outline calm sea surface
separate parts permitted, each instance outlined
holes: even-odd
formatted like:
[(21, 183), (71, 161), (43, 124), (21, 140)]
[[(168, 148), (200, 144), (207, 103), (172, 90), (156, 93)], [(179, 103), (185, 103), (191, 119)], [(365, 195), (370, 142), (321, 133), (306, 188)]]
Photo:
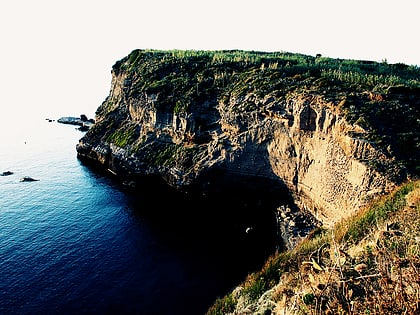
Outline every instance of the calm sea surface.
[[(165, 192), (160, 187), (157, 193), (152, 186), (146, 191), (128, 192), (109, 177), (96, 173), (77, 160), (75, 146), (83, 134), (73, 126), (37, 119), (22, 127), (14, 125), (2, 132), (0, 159), (0, 173), (11, 170), (13, 175), (0, 177), (0, 314), (203, 314), (217, 297), (223, 295), (245, 277), (248, 271), (258, 268), (272, 249), (271, 243), (267, 248), (236, 234), (230, 239), (230, 233), (240, 233), (244, 226), (233, 225), (231, 231), (227, 227), (219, 229), (210, 227), (224, 218), (207, 220), (202, 214), (192, 216), (193, 223), (177, 224), (172, 213), (178, 208), (196, 209), (195, 213), (201, 213), (201, 205)], [(40, 180), (33, 182), (19, 182), (26, 175)], [(212, 212), (209, 208), (204, 208), (204, 212)]]

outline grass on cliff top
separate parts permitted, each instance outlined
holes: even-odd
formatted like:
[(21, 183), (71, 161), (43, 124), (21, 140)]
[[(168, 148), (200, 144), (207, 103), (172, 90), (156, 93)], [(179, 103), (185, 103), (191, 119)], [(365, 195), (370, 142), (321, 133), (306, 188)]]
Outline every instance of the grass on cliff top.
[(195, 50), (142, 50), (138, 49), (133, 51), (126, 57), (116, 62), (113, 67), (113, 71), (118, 74), (123, 71), (130, 75), (126, 80), (125, 85), (130, 88), (130, 93), (135, 96), (144, 92), (160, 94), (160, 100), (155, 100), (158, 106), (170, 106), (175, 111), (185, 112), (196, 101), (204, 97), (215, 96), (219, 98), (227, 93), (239, 97), (251, 92), (261, 93), (273, 91), (279, 88), (278, 83), (283, 78), (290, 77), (299, 78), (293, 85), (299, 85), (298, 81), (310, 78), (317, 79), (322, 79), (328, 83), (321, 86), (343, 85), (352, 90), (370, 91), (377, 93), (387, 93), (392, 87), (420, 88), (420, 68), (399, 63), (390, 65), (386, 61), (378, 62), (361, 60), (341, 59), (284, 52), (267, 52), (232, 50), (217, 51)]
[(278, 254), (269, 258), (261, 271), (249, 275), (240, 288), (221, 298), (217, 299), (212, 307), (208, 310), (207, 315), (224, 314), (420, 314), (420, 180), (404, 184), (392, 193), (375, 201), (369, 206), (362, 209), (352, 217), (341, 222), (330, 230), (317, 230), (292, 251)]

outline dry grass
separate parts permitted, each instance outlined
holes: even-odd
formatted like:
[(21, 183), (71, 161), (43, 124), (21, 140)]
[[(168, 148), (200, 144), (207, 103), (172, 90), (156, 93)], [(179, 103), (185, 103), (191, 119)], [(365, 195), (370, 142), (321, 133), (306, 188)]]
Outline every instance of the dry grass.
[[(365, 224), (365, 217), (369, 209), (364, 209), (357, 217), (359, 221), (353, 219), (337, 227), (341, 237), (332, 235), (329, 242), (325, 242), (304, 257), (296, 270), (283, 276), (280, 282), (275, 289), (274, 299), (278, 305), (270, 313), (279, 314), (420, 314), (420, 188), (418, 182), (415, 189), (403, 197), (406, 205), (394, 212), (390, 212), (388, 217), (382, 221), (377, 222), (367, 230), (361, 239), (353, 239), (346, 236), (348, 231), (343, 232), (343, 225), (349, 228), (357, 222)], [(328, 232), (334, 234), (335, 230)], [(383, 199), (380, 203), (387, 202)]]

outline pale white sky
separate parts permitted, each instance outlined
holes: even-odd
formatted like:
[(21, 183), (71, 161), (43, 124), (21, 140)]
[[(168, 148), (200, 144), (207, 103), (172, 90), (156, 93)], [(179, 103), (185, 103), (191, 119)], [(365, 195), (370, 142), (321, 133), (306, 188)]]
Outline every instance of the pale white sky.
[(228, 0), (196, 1), (186, 0), (155, 0), (145, 1), (123, 0), (73, 0), (69, 1), (51, 0), (1, 0), (0, 9), (0, 115), (39, 115), (55, 118), (60, 116), (85, 114), (91, 116), (109, 93), (112, 65), (134, 49), (141, 48), (164, 49), (235, 49), (269, 51), (286, 51), (314, 55), (318, 53), (329, 57), (374, 60), (420, 65), (419, 20), (419, 0), (380, 1), (360, 0), (344, 1), (334, 0), (268, 0), (248, 1)]

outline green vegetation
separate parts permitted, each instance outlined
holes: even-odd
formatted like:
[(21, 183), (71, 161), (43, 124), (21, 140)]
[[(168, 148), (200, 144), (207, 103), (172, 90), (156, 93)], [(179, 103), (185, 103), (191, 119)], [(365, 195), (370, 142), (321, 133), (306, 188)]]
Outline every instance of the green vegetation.
[[(129, 71), (135, 76), (142, 76), (142, 82), (136, 87), (137, 91), (168, 92), (182, 91), (189, 92), (191, 96), (196, 95), (198, 84), (200, 93), (216, 89), (229, 84), (241, 84), (243, 88), (258, 77), (262, 84), (275, 83), (270, 77), (275, 73), (274, 79), (299, 75), (303, 78), (326, 78), (331, 83), (338, 82), (355, 85), (362, 89), (385, 92), (388, 87), (400, 85), (408, 87), (420, 87), (420, 67), (401, 64), (389, 64), (385, 62), (379, 62), (339, 59), (282, 52), (264, 52), (231, 50), (227, 51), (174, 50), (170, 51), (148, 50), (134, 50), (130, 55), (116, 63), (113, 68), (114, 72)], [(255, 78), (247, 83), (243, 78), (251, 75)]]
[[(420, 70), (419, 66), (381, 62), (339, 59), (282, 52), (265, 52), (232, 50), (218, 51), (172, 50), (134, 50), (126, 57), (115, 63), (112, 70), (117, 74), (123, 71), (125, 76), (124, 89), (127, 96), (135, 99), (145, 94), (153, 95), (153, 105), (157, 111), (171, 111), (178, 114), (187, 113), (207, 102), (215, 106), (221, 102), (231, 111), (243, 114), (257, 110), (260, 102), (242, 101), (248, 94), (261, 98), (267, 95), (274, 96), (285, 103), (289, 96), (297, 94), (322, 96), (326, 101), (334, 105), (350, 123), (359, 125), (368, 132), (356, 135), (376, 145), (388, 156), (396, 157), (402, 167), (408, 169), (410, 173), (420, 175), (420, 118)], [(388, 166), (379, 161), (373, 167), (383, 172), (398, 173)]]
[(145, 162), (151, 165), (156, 166), (175, 167), (179, 166), (187, 170), (189, 168), (194, 166), (196, 161), (194, 160), (200, 156), (199, 152), (200, 148), (196, 146), (186, 146), (182, 144), (177, 144), (161, 142), (162, 143), (156, 143), (152, 146), (150, 146), (146, 143), (139, 146), (136, 150), (141, 150)]
[[(276, 314), (393, 314), (416, 314), (420, 308), (418, 297), (420, 290), (419, 272), (420, 264), (420, 246), (419, 242), (420, 220), (420, 181), (413, 181), (405, 184), (389, 195), (373, 201), (371, 205), (362, 209), (353, 217), (343, 220), (330, 230), (320, 229), (316, 230), (293, 250), (276, 254), (268, 259), (261, 271), (250, 274), (242, 284), (241, 296), (246, 305), (255, 304), (267, 290), (273, 290), (267, 308), (259, 312), (271, 314), (276, 306)], [(207, 315), (234, 313), (240, 297), (232, 292), (220, 298), (208, 310)]]
[[(356, 243), (360, 241), (369, 231), (373, 226), (382, 224), (387, 219), (395, 212), (400, 211), (404, 205), (405, 207), (405, 196), (414, 189), (414, 183), (408, 183), (400, 189), (383, 200), (380, 200), (358, 215), (353, 216), (344, 223), (347, 227), (342, 227), (343, 223), (337, 226), (335, 234), (337, 242), (343, 241)], [(345, 230), (345, 233), (341, 232)]]
[(119, 129), (118, 129), (108, 136), (107, 141), (116, 145), (120, 147), (124, 147), (128, 145), (131, 145), (138, 137), (137, 125), (124, 125)]

